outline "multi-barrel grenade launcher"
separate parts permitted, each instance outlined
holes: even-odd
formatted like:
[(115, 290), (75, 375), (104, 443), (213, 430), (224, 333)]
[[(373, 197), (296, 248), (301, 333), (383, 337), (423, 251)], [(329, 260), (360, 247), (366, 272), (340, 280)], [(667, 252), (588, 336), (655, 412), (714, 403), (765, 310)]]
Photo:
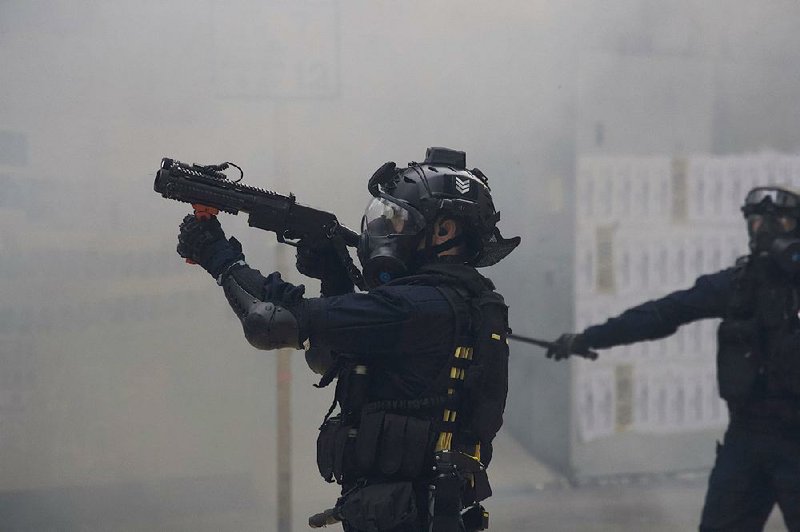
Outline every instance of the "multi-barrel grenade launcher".
[[(333, 247), (355, 285), (363, 289), (363, 277), (347, 251), (347, 246), (354, 247), (358, 246), (359, 234), (341, 225), (333, 214), (298, 204), (293, 193), (286, 196), (240, 183), (243, 173), (237, 165), (228, 162), (216, 165), (186, 164), (170, 158), (163, 158), (154, 183), (154, 190), (166, 198), (192, 204), (198, 218), (216, 215), (220, 210), (235, 215), (241, 212), (248, 213), (248, 224), (252, 227), (274, 232), (278, 241), (295, 246), (301, 241), (312, 248), (328, 243)], [(240, 171), (239, 180), (230, 180), (224, 173), (232, 165)]]

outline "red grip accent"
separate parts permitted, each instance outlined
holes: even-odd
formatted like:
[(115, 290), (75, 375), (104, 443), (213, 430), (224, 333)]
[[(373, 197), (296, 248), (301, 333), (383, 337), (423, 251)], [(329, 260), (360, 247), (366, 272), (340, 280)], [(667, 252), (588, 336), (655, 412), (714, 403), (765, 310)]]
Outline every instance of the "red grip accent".
[(219, 214), (219, 209), (199, 204), (192, 204), (194, 209), (196, 218), (200, 220), (208, 219)]

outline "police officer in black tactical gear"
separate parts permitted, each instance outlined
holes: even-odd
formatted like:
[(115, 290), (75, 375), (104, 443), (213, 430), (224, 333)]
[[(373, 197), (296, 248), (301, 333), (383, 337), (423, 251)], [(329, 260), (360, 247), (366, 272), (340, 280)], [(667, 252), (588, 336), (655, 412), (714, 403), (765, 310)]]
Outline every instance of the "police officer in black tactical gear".
[(632, 308), (600, 325), (590, 326), (579, 334), (563, 334), (546, 354), (558, 360), (596, 348), (604, 348), (670, 336), (682, 324), (705, 318), (723, 318), (718, 330), (717, 372), (720, 395), (729, 404), (730, 422), (711, 474), (700, 527), (701, 531), (761, 531), (776, 501), (789, 530), (800, 532), (800, 296), (800, 195), (781, 186), (756, 187), (748, 193), (742, 210), (747, 221), (751, 254), (738, 260), (735, 266), (719, 272), (699, 277), (693, 287)]
[(278, 272), (265, 276), (247, 265), (237, 240), (227, 240), (216, 218), (201, 221), (189, 214), (181, 224), (178, 253), (198, 263), (217, 279), (252, 345), (261, 349), (306, 348), (306, 358), (312, 369), (321, 374), (320, 388), (336, 381), (333, 405), (323, 419), (317, 444), (317, 463), (324, 480), (342, 484), (342, 495), (333, 508), (309, 520), (314, 527), (341, 521), (346, 531), (412, 531), (457, 532), (485, 529), (489, 517), (479, 502), (491, 494), (485, 469), (492, 458), (492, 440), (501, 426), (507, 390), (507, 307), (491, 282), (474, 268), (496, 264), (518, 246), (520, 238), (504, 239), (496, 226), (500, 215), (494, 208), (486, 176), (479, 169), (467, 170), (465, 153), (443, 148), (429, 148), (425, 161), (402, 168), (387, 162), (368, 181), (372, 198), (364, 214), (358, 253), (370, 291), (357, 294), (347, 272), (332, 247), (299, 245), (297, 257), (298, 271), (321, 280), (322, 298), (304, 298), (304, 287), (284, 282)]

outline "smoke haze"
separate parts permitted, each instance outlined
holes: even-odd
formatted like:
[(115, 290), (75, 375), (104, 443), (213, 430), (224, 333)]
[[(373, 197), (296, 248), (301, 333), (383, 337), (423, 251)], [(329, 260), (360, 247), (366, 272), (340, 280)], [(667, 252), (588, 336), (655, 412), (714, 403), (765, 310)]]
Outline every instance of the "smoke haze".
[[(368, 199), (366, 180), (384, 161), (420, 161), (429, 145), (466, 150), (469, 164), (488, 174), (505, 236), (522, 235), (523, 245), (501, 264), (486, 271), (510, 305), (514, 332), (551, 338), (576, 327), (575, 262), (580, 251), (576, 178), (583, 163), (617, 157), (674, 160), (800, 152), (800, 4), (794, 1), (755, 2), (720, 0), (496, 1), (492, 2), (349, 0), (130, 1), (0, 0), (0, 511), (1, 530), (277, 530), (276, 358), (249, 347), (219, 288), (200, 268), (187, 266), (175, 253), (177, 226), (189, 208), (155, 196), (151, 183), (162, 156), (206, 164), (232, 160), (244, 169), (246, 183), (297, 196), (299, 202), (334, 212), (345, 225), (356, 229)], [(629, 455), (614, 451), (615, 433), (592, 447), (575, 435), (576, 367), (544, 362), (541, 350), (514, 344), (507, 427), (495, 459), (493, 530), (556, 529), (575, 511), (593, 512), (614, 525), (566, 525), (586, 530), (641, 530), (641, 523), (589, 489), (554, 488), (593, 463), (586, 451), (620, 467), (608, 473), (640, 473)], [(333, 505), (338, 492), (318, 477), (314, 459), (316, 432), (333, 392), (311, 388), (316, 379), (296, 352), (291, 368), (293, 530), (304, 530), (307, 516)], [(266, 273), (277, 269), (316, 296), (319, 285), (294, 271), (292, 250), (279, 248), (273, 235), (248, 228), (244, 217), (223, 216), (224, 229), (242, 241), (249, 263)], [(696, 526), (704, 484), (658, 490), (643, 506), (673, 526)], [(717, 426), (693, 439), (703, 457), (712, 454)], [(659, 474), (691, 469), (688, 463), (663, 462)], [(744, 232), (744, 224), (729, 223), (725, 230)]]

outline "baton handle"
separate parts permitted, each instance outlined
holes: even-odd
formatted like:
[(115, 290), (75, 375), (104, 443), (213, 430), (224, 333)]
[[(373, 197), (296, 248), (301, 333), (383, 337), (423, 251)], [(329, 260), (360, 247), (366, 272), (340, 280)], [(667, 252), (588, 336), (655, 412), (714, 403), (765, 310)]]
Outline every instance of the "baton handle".
[[(545, 348), (550, 348), (555, 346), (554, 342), (548, 341), (526, 336), (515, 334), (508, 334), (509, 339), (534, 345)], [(579, 353), (574, 354), (590, 360), (596, 360), (599, 355), (594, 351), (589, 350), (586, 354)]]

